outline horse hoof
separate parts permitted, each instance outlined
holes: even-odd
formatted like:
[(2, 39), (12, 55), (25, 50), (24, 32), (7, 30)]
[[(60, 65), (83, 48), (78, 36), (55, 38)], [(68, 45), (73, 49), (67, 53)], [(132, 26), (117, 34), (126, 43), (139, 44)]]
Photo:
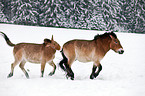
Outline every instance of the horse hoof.
[(72, 77), (66, 77), (67, 79), (71, 78), (69, 79), (74, 80), (74, 78)]
[(43, 75), (39, 76), (42, 78), (43, 78)]
[(68, 79), (71, 78), (69, 79), (74, 80), (74, 77), (69, 77), (71, 76), (66, 75), (66, 78)]
[(74, 80), (73, 76), (72, 78), (71, 76), (71, 80)]
[(50, 76), (54, 75), (54, 73), (52, 72), (50, 72), (49, 75)]
[(92, 75), (91, 74), (90, 79), (94, 79), (95, 77), (96, 76)]
[(26, 78), (29, 79), (29, 75), (27, 75)]
[(13, 73), (11, 73), (6, 77), (9, 78), (13, 76)]
[(25, 75), (28, 80), (29, 78), (29, 76), (27, 72), (26, 71)]

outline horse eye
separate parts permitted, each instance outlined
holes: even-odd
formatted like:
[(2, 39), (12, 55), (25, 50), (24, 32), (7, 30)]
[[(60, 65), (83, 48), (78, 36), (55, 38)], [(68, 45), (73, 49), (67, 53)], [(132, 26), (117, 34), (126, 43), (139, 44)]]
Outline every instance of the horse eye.
[(115, 41), (115, 44), (119, 43)]

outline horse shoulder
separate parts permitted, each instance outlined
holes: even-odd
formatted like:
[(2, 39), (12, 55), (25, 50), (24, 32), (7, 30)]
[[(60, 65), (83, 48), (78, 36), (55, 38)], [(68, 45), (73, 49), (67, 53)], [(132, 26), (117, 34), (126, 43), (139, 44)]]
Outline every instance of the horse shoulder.
[[(99, 39), (97, 41), (95, 41), (95, 56), (98, 57), (99, 61), (103, 59), (104, 56), (105, 56), (106, 52), (109, 51), (106, 49), (106, 45), (100, 40)], [(106, 50), (107, 50), (107, 51)]]
[(43, 50), (43, 59), (46, 59), (44, 60), (49, 61), (55, 58), (55, 56), (56, 50), (50, 47), (45, 47)]

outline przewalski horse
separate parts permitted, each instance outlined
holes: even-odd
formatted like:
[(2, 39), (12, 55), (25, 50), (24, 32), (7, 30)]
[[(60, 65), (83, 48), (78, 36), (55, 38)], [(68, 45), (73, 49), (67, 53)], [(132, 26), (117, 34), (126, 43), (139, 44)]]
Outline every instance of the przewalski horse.
[(29, 78), (29, 76), (25, 69), (24, 70), (24, 66), (27, 61), (33, 63), (41, 63), (41, 77), (43, 77), (44, 71), (44, 70), (46, 63), (48, 63), (53, 67), (53, 71), (49, 73), (49, 75), (53, 75), (54, 74), (56, 69), (56, 65), (54, 64), (53, 59), (55, 58), (55, 54), (56, 50), (60, 50), (60, 46), (57, 42), (53, 40), (53, 34), (51, 40), (47, 39), (44, 39), (44, 43), (42, 44), (26, 43), (13, 44), (9, 39), (5, 33), (1, 32), (0, 32), (1, 34), (4, 38), (9, 46), (14, 47), (13, 51), (14, 59), (15, 59), (14, 63), (11, 64), (11, 71), (9, 75), (8, 76), (8, 77), (12, 77), (13, 75), (14, 69), (17, 64), (21, 64), (19, 66), (24, 73), (27, 78)]
[[(120, 42), (117, 37), (115, 33), (113, 32), (108, 32), (110, 33), (105, 33), (101, 35), (96, 35), (93, 40), (73, 40), (66, 42), (63, 46), (62, 52), (63, 60), (61, 60), (59, 64), (62, 69), (67, 72), (67, 77), (70, 77), (73, 81), (74, 79), (74, 74), (71, 68), (72, 63), (76, 60), (80, 61), (81, 62), (94, 62), (91, 75), (90, 74), (90, 79), (93, 79), (97, 77), (102, 69), (102, 64), (101, 66), (100, 62), (108, 51), (111, 49), (115, 51), (116, 53), (123, 54), (124, 52), (123, 48), (120, 43)], [(98, 68), (97, 72), (96, 73), (97, 66)]]

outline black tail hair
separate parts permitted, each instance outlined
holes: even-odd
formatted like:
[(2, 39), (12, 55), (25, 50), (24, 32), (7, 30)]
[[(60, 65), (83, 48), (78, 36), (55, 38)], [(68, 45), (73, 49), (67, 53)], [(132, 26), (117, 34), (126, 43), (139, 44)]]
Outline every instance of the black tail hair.
[(59, 52), (61, 52), (63, 58), (60, 62), (59, 64), (61, 68), (65, 71), (66, 71), (66, 68), (68, 60), (64, 54), (63, 49)]
[(1, 32), (0, 32), (6, 41), (7, 44), (12, 47), (16, 45), (12, 43), (9, 39), (5, 33)]
[(70, 77), (72, 81), (73, 79), (74, 81), (74, 74), (72, 70), (69, 66), (68, 64), (68, 60), (66, 56), (64, 55), (63, 48), (61, 52), (63, 57), (63, 58), (60, 62), (59, 64), (62, 69), (67, 72), (67, 78)]

